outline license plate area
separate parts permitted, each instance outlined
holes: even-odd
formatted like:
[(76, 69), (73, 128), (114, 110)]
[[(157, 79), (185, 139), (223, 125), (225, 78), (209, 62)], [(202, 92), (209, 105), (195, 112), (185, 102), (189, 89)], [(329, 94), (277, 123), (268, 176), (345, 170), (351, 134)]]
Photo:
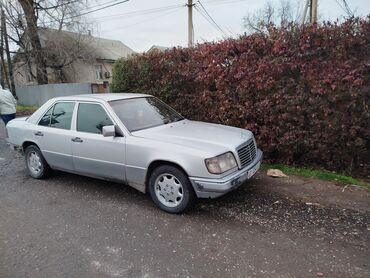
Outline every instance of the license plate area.
[(260, 164), (262, 163), (258, 162), (255, 166), (248, 171), (248, 179), (249, 179), (257, 172), (260, 167)]

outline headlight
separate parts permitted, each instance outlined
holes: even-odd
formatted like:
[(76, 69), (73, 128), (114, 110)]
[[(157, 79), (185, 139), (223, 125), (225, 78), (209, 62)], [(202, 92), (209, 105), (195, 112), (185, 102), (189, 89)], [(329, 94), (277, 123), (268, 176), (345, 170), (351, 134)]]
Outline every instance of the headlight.
[(234, 156), (231, 152), (227, 152), (227, 153), (211, 158), (207, 159), (205, 159), (205, 163), (207, 168), (210, 173), (215, 174), (220, 174), (225, 172), (237, 166), (236, 161)]

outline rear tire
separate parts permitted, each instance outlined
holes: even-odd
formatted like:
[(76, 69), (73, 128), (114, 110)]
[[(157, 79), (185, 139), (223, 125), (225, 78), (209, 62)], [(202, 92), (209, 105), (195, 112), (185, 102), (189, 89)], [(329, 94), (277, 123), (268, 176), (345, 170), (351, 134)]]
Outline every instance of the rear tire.
[(193, 188), (186, 174), (176, 167), (168, 165), (163, 165), (156, 168), (151, 174), (149, 179), (148, 188), (151, 197), (154, 203), (161, 209), (169, 213), (179, 214), (184, 212), (192, 207), (196, 198)]
[(35, 178), (36, 179), (43, 179), (47, 177), (50, 174), (51, 170), (50, 166), (47, 163), (38, 147), (34, 145), (31, 145), (26, 148), (25, 153), (25, 160), (26, 166), (31, 177)]

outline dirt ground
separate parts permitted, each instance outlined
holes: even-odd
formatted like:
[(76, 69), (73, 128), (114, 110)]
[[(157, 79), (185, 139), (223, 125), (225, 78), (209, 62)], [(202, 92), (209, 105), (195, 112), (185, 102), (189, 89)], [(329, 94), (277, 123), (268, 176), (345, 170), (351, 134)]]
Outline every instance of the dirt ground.
[[(293, 176), (289, 176), (286, 178), (271, 178), (261, 172), (262, 177), (256, 177), (256, 183), (261, 189), (267, 186), (269, 191), (285, 197), (305, 203), (313, 206), (320, 207), (356, 210), (357, 211), (366, 212), (370, 212), (370, 190), (354, 185), (348, 185), (336, 184), (332, 182), (309, 178)], [(263, 181), (269, 180), (269, 184)]]
[(12, 152), (4, 139), (4, 128), (0, 122), (0, 277), (370, 277), (370, 191), (359, 187), (337, 185), (329, 182), (292, 176), (273, 180), (261, 171), (253, 179), (236, 190), (218, 199), (212, 200), (199, 200), (193, 210), (183, 215), (171, 215), (158, 210), (152, 203), (149, 197), (124, 185), (112, 183), (60, 172), (56, 172), (46, 180), (34, 180), (27, 175), (22, 155)]

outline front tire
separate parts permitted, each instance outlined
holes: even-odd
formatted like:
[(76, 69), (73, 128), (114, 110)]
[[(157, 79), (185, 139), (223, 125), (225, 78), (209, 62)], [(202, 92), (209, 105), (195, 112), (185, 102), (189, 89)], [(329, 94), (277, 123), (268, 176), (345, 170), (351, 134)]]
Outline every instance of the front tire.
[(33, 145), (31, 145), (26, 148), (25, 153), (25, 158), (26, 166), (31, 177), (35, 178), (36, 179), (43, 179), (47, 177), (50, 174), (51, 170), (49, 166), (45, 160), (40, 150), (37, 146)]
[(148, 187), (150, 195), (154, 203), (161, 209), (167, 212), (177, 214), (184, 212), (192, 207), (194, 203), (195, 199), (195, 193), (191, 184), (187, 176), (184, 172), (177, 168), (173, 166), (167, 165), (163, 165), (158, 167), (154, 170), (150, 176), (149, 181)]

